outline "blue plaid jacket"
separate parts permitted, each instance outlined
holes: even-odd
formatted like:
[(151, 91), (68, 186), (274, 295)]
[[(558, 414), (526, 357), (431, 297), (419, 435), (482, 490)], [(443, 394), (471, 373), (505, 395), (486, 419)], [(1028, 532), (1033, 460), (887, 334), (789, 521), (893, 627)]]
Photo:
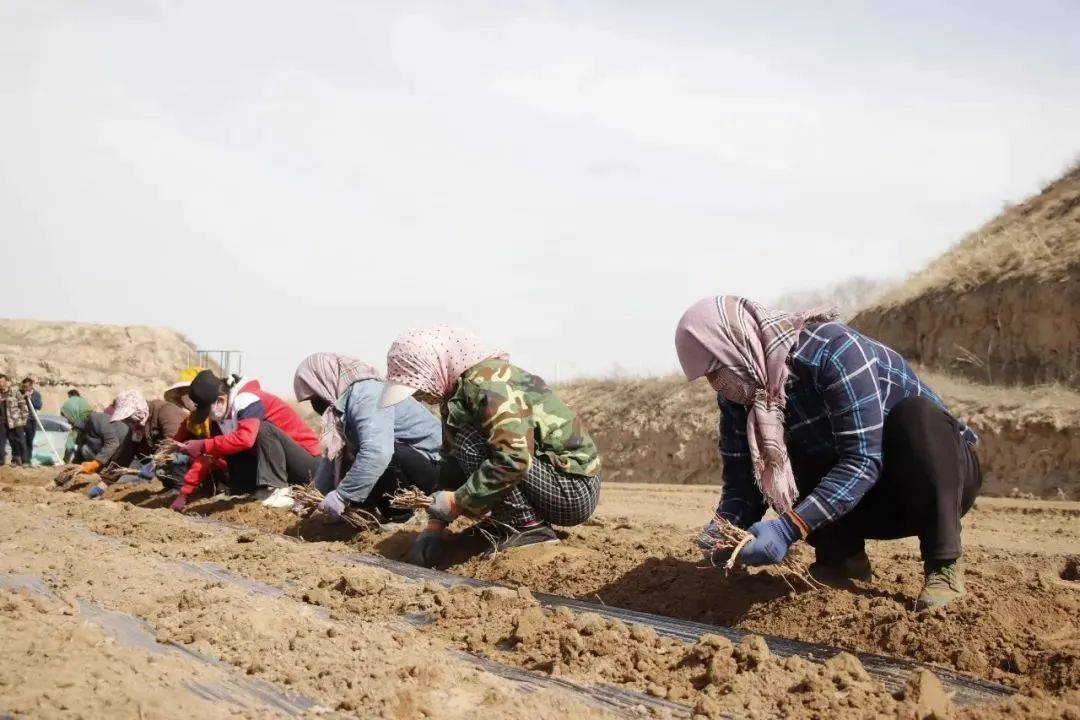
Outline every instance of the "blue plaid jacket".
[[(924, 396), (945, 408), (940, 398), (921, 381), (899, 353), (839, 322), (812, 323), (803, 330), (792, 353), (787, 387), (786, 426), (789, 451), (805, 457), (826, 457), (833, 466), (812, 492), (801, 499), (795, 509), (812, 530), (849, 512), (878, 480), (882, 469), (882, 441), (885, 417), (902, 398)], [(744, 528), (759, 520), (766, 510), (764, 498), (753, 478), (746, 430), (747, 408), (718, 397), (721, 413), (719, 450), (723, 460), (723, 491), (717, 514)], [(963, 439), (974, 446), (979, 439), (971, 429), (961, 424)]]

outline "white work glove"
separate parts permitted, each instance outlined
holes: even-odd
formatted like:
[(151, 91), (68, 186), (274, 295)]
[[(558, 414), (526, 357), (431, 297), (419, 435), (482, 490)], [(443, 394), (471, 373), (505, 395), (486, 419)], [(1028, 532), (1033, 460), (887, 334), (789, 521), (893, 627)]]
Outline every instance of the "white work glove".
[(434, 492), (432, 504), (427, 508), (428, 516), (442, 521), (448, 524), (453, 522), (461, 513), (457, 506), (453, 491), (443, 491)]

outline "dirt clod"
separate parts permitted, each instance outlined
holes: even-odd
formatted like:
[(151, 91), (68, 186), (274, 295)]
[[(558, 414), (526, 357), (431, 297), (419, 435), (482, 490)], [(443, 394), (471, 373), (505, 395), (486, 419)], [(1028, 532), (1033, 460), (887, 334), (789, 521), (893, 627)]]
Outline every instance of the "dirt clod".
[(916, 716), (920, 720), (945, 720), (952, 717), (951, 695), (945, 691), (937, 677), (925, 669), (918, 669), (911, 674), (905, 686), (904, 699), (915, 704)]
[(772, 659), (772, 654), (765, 640), (759, 636), (751, 635), (742, 639), (734, 650), (734, 657), (741, 670), (751, 670)]

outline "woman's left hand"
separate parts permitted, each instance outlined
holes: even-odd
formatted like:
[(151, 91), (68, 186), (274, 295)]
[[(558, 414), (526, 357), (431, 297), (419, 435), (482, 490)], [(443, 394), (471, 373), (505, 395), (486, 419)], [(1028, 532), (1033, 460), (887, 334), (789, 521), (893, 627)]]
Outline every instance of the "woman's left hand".
[(749, 527), (749, 532), (756, 537), (743, 547), (737, 556), (736, 560), (738, 564), (753, 566), (771, 565), (780, 563), (786, 555), (791, 544), (799, 537), (799, 533), (790, 520), (782, 517), (766, 521), (760, 521)]
[(346, 507), (346, 500), (335, 490), (328, 493), (323, 499), (318, 506), (319, 510), (332, 516), (340, 518), (344, 512)]

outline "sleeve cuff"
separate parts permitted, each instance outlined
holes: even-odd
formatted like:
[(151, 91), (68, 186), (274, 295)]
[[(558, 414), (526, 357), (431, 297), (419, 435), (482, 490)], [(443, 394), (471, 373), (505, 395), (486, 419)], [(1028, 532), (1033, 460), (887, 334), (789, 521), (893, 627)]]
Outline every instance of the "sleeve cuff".
[(468, 483), (467, 483), (454, 492), (455, 503), (460, 511), (466, 516), (474, 518), (479, 517), (485, 514), (488, 509), (477, 506), (472, 495), (468, 490)]
[(830, 521), (831, 517), (827, 510), (813, 494), (810, 494), (790, 512), (796, 515), (802, 522), (805, 527), (805, 532), (804, 537), (814, 530)]

